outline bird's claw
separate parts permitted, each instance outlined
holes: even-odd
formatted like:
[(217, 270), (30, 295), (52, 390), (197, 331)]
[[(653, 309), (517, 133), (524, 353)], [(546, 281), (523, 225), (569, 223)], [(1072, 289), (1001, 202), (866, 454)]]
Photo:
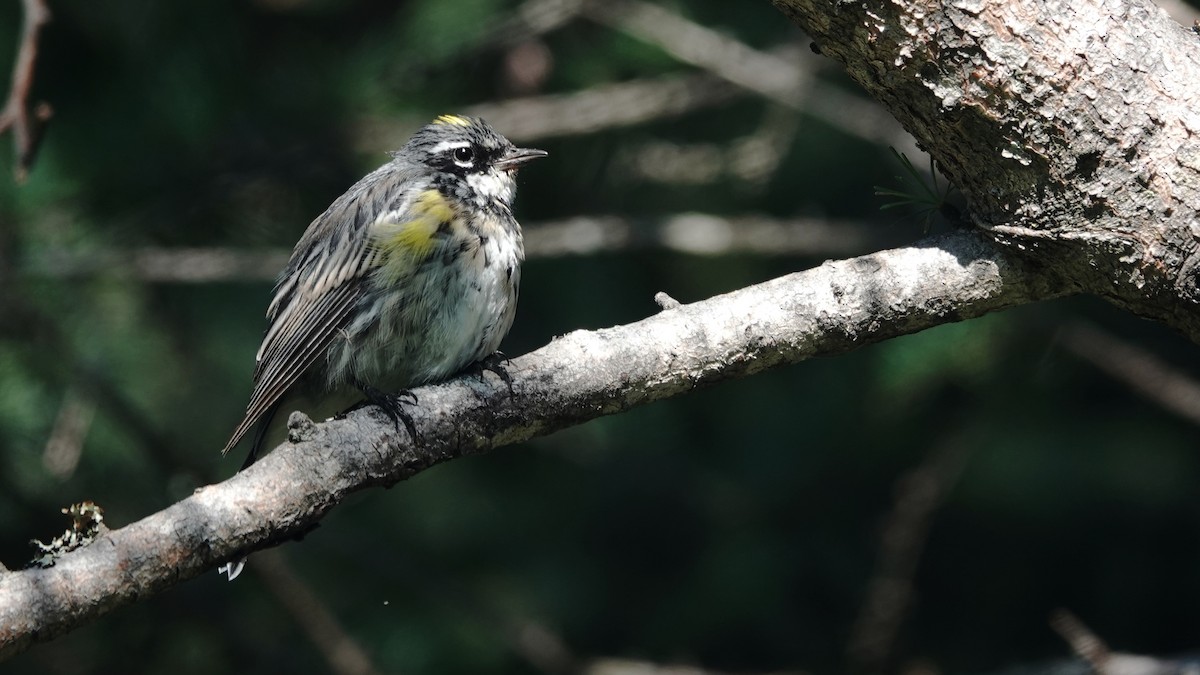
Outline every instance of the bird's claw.
[(511, 359), (507, 358), (502, 352), (497, 351), (483, 358), (476, 363), (478, 370), (478, 376), (482, 383), (484, 370), (494, 373), (506, 384), (509, 391), (510, 397), (514, 395), (514, 387), (512, 377), (507, 371), (505, 366), (511, 363)]
[(360, 389), (369, 402), (379, 407), (393, 422), (398, 433), (402, 423), (414, 444), (419, 444), (420, 440), (412, 416), (403, 406), (408, 405), (418, 405), (417, 395), (408, 389), (393, 393), (384, 392), (368, 385), (359, 385)]

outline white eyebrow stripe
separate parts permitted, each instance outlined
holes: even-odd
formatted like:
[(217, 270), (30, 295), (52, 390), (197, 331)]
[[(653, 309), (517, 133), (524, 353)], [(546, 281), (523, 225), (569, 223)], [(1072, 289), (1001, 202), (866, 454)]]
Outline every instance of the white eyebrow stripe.
[(472, 144), (468, 141), (444, 141), (434, 146), (431, 150), (432, 153), (440, 153), (452, 149), (463, 147), (468, 147)]

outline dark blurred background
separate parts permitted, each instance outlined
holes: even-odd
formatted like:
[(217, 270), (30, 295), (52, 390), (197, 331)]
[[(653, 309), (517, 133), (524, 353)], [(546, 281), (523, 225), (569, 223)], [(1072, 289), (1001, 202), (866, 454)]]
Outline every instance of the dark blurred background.
[[(1169, 655), (1200, 647), (1200, 539), (1199, 372), (1195, 344), (1091, 298), (1034, 305), (737, 381), (428, 471), (394, 489), (356, 494), (302, 541), (251, 558), (250, 572), (231, 585), (214, 573), (114, 613), (3, 664), (6, 673), (634, 673), (674, 664), (705, 672), (986, 672), (1070, 656), (1047, 617), (1067, 608), (1117, 650)], [(658, 290), (686, 303), (836, 259), (903, 244), (952, 226), (918, 208), (882, 210), (875, 185), (916, 192), (889, 145), (927, 174), (927, 158), (767, 1), (680, 0), (666, 4), (587, 4), (565, 0), (323, 0), (51, 2), (30, 103), (46, 101), (55, 111), (26, 182), (15, 183), (11, 133), (0, 141), (0, 563), (18, 569), (34, 556), (29, 539), (49, 540), (69, 524), (58, 509), (88, 499), (104, 507), (110, 527), (126, 525), (234, 472), (241, 458), (217, 456), (244, 407), (272, 280), (309, 220), (437, 113), (481, 113), (515, 141), (551, 152), (523, 173), (517, 207), (530, 245), (517, 321), (503, 349), (521, 355), (568, 331), (631, 322), (653, 313)], [(0, 73), (7, 74), (20, 37), (21, 3), (0, 2)]]

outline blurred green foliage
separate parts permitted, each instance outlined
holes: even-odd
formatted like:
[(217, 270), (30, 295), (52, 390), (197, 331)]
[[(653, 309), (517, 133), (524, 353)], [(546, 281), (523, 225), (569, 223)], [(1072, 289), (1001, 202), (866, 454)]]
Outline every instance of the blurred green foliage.
[[(1029, 307), (719, 386), (493, 453), (440, 466), (392, 490), (356, 495), (283, 556), (382, 673), (537, 673), (516, 636), (533, 624), (555, 635), (578, 662), (613, 656), (742, 672), (848, 670), (847, 645), (879, 560), (881, 531), (903, 477), (948, 443), (964, 454), (965, 468), (933, 518), (887, 670), (925, 662), (945, 671), (982, 671), (1068, 653), (1045, 623), (1050, 611), (1066, 606), (1119, 649), (1161, 654), (1195, 647), (1200, 466), (1194, 428), (1073, 356), (1058, 337), (1061, 327), (1079, 319), (1096, 323), (1197, 376), (1195, 346), (1088, 298)], [(383, 120), (402, 136), (433, 115), (516, 95), (495, 30), (516, 15), (516, 0), (285, 0), (174, 2), (51, 2), (54, 20), (43, 35), (34, 98), (52, 103), (56, 112), (28, 183), (0, 182), (0, 562), (18, 568), (33, 556), (29, 538), (50, 539), (67, 525), (58, 508), (89, 498), (104, 506), (110, 526), (125, 525), (233, 472), (239, 460), (216, 455), (244, 406), (270, 288), (268, 283), (152, 284), (112, 272), (79, 279), (24, 272), (23, 262), (47, 251), (87, 252), (148, 246), (289, 247), (315, 214), (393, 149), (370, 134), (368, 120)], [(693, 210), (722, 215), (825, 216), (870, 223), (884, 242), (919, 238), (920, 218), (879, 211), (874, 185), (895, 185), (891, 153), (802, 114), (775, 170), (756, 184), (724, 172), (715, 184), (670, 184), (630, 175), (628, 156), (649, 142), (729, 146), (764, 123), (774, 105), (750, 95), (681, 117), (537, 142), (552, 158), (524, 172), (518, 210), (524, 223), (582, 215), (649, 217)], [(213, 574), (126, 608), (4, 664), (8, 673), (323, 672), (329, 668), (298, 622), (253, 572), (231, 585)], [(637, 320), (657, 310), (650, 298), (660, 289), (685, 303), (818, 264), (822, 256), (698, 256), (643, 251), (528, 261), (517, 323), (504, 349), (520, 355), (564, 332)], [(531, 41), (546, 47), (551, 69), (531, 94), (564, 93), (636, 78), (693, 72), (663, 50), (579, 17)], [(671, 10), (763, 49), (807, 43), (769, 3), (678, 0)], [(77, 468), (65, 477), (47, 471), (42, 455), (63, 401), (74, 394), (96, 407)], [(14, 54), (20, 4), (0, 3), (0, 54)], [(0, 176), (12, 175), (11, 136), (0, 138)], [(831, 65), (808, 53), (824, 79), (845, 86)]]

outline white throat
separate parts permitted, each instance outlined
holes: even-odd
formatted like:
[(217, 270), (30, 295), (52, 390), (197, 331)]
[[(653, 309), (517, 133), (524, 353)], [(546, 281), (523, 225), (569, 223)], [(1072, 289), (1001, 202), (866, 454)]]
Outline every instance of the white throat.
[(500, 201), (507, 205), (511, 205), (515, 191), (515, 181), (513, 176), (507, 172), (493, 168), (481, 173), (469, 173), (466, 177), (467, 182), (482, 203)]

